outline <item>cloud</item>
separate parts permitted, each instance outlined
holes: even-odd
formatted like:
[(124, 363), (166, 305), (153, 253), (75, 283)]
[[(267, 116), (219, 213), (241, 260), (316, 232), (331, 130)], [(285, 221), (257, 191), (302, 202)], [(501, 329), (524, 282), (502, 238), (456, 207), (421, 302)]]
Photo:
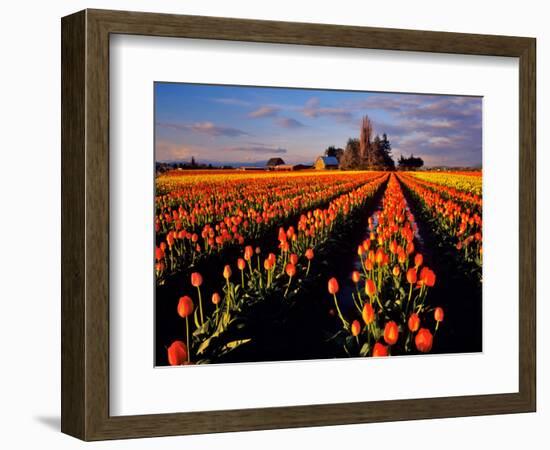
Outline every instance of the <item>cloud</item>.
[(279, 126), (283, 128), (292, 129), (304, 127), (304, 124), (299, 121), (292, 118), (284, 117), (280, 118), (279, 118), (275, 121)]
[(204, 122), (197, 122), (189, 124), (165, 123), (157, 123), (157, 126), (177, 130), (190, 131), (205, 134), (212, 136), (226, 136), (231, 137), (246, 136), (250, 136), (250, 134), (242, 130), (230, 127), (216, 125), (211, 122), (206, 121)]
[(232, 98), (214, 98), (210, 100), (217, 103), (219, 103), (228, 105), (232, 105), (245, 107), (250, 106), (250, 102), (245, 101), (240, 99)]
[(260, 154), (283, 154), (287, 153), (287, 149), (278, 147), (277, 148), (261, 145), (252, 145), (248, 146), (241, 146), (229, 147), (222, 150), (229, 152), (244, 152)]
[(328, 116), (333, 117), (342, 122), (351, 120), (353, 116), (351, 112), (347, 109), (343, 108), (329, 107), (321, 107), (319, 99), (316, 97), (312, 97), (307, 101), (305, 105), (301, 110), (304, 115), (311, 118), (316, 118), (324, 116)]
[(197, 153), (195, 149), (187, 145), (182, 144), (178, 144), (171, 142), (162, 140), (155, 143), (155, 161), (169, 161), (184, 160), (189, 159)]
[(262, 106), (248, 114), (248, 117), (253, 118), (257, 118), (272, 117), (277, 115), (280, 108), (272, 106), (266, 105)]

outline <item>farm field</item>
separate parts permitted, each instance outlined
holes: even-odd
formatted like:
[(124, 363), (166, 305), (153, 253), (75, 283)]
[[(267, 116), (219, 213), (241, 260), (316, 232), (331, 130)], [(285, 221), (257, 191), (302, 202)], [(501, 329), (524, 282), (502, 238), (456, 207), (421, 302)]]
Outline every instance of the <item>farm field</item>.
[(156, 176), (155, 219), (155, 365), (175, 365), (361, 357), (373, 357), (481, 351), (482, 271), (482, 172), (437, 172), (350, 170), (249, 171), (205, 170), (171, 170)]

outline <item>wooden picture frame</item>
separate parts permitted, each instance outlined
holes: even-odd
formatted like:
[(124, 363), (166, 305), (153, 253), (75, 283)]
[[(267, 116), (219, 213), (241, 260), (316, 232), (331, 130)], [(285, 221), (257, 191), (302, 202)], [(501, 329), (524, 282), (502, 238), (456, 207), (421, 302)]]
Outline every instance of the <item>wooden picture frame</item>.
[[(86, 440), (114, 439), (390, 421), (525, 412), (536, 411), (536, 142), (535, 106), (536, 41), (532, 38), (297, 23), (98, 10), (86, 10), (62, 18), (62, 388), (62, 432)], [(519, 58), (519, 168), (519, 302), (519, 393), (366, 402), (133, 416), (109, 416), (109, 35), (118, 33), (139, 35), (375, 49), (513, 57)]]

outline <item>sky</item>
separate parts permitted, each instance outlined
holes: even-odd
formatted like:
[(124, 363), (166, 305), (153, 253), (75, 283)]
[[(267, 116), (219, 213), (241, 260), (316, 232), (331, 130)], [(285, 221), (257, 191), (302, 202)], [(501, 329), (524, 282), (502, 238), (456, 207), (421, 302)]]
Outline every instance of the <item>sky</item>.
[(361, 117), (368, 115), (373, 123), (375, 134), (387, 133), (394, 159), (412, 154), (422, 157), (426, 166), (482, 166), (482, 97), (391, 93), (215, 85), (156, 82), (155, 87), (155, 149), (156, 161), (190, 161), (192, 156), (198, 162), (220, 165), (259, 165), (273, 157), (280, 157), (288, 164), (310, 164), (331, 145), (344, 148), (348, 138), (359, 138)]

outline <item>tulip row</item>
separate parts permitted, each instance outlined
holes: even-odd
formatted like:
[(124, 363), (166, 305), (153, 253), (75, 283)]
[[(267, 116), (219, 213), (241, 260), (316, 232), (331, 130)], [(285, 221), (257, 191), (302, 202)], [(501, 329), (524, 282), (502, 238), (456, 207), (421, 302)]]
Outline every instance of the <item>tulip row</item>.
[(421, 205), (430, 217), (434, 219), (437, 227), (436, 231), (453, 245), (465, 261), (471, 262), (481, 269), (483, 252), (482, 243), (482, 222), (481, 209), (471, 207), (466, 203), (454, 198), (445, 186), (434, 187), (426, 186), (425, 182), (420, 182), (411, 176), (400, 174), (399, 179)]
[[(351, 215), (361, 211), (369, 200), (373, 198), (387, 179), (387, 175), (382, 175), (350, 192), (343, 194), (330, 202), (326, 208), (307, 211), (300, 218), (297, 225), (279, 229), (278, 236), (279, 245), (276, 251), (264, 254), (260, 247), (244, 246), (241, 257), (236, 260), (237, 273), (232, 265), (226, 265), (222, 273), (224, 284), (221, 292), (211, 292), (211, 301), (215, 308), (210, 314), (204, 314), (203, 295), (201, 288), (203, 280), (201, 274), (191, 273), (191, 284), (197, 288), (196, 308), (190, 294), (180, 297), (177, 312), (186, 321), (186, 342), (176, 340), (168, 349), (168, 360), (171, 365), (178, 365), (215, 360), (252, 341), (239, 319), (242, 315), (254, 316), (254, 306), (260, 302), (265, 311), (267, 303), (272, 315), (265, 317), (255, 317), (255, 322), (262, 320), (268, 321), (289, 307), (301, 292), (301, 288), (312, 281), (312, 265), (316, 250), (334, 235), (339, 226), (348, 223)], [(189, 322), (191, 315), (195, 326), (191, 337)]]
[[(352, 295), (355, 308), (347, 317), (342, 311), (338, 297), (340, 288), (337, 278), (331, 278), (328, 282), (328, 292), (333, 298), (336, 313), (340, 321), (342, 328), (334, 338), (339, 341), (349, 356), (386, 356), (390, 354), (403, 354), (416, 351), (425, 353), (431, 350), (435, 334), (443, 317), (443, 309), (439, 307), (434, 309), (426, 300), (430, 288), (436, 283), (436, 276), (433, 270), (423, 264), (423, 255), (415, 252), (415, 224), (396, 176), (392, 174), (383, 198), (382, 209), (369, 218), (369, 237), (358, 246), (357, 252), (360, 269), (350, 274), (356, 290)], [(429, 327), (433, 316), (435, 324), (433, 333)]]
[[(354, 190), (381, 175), (376, 173), (356, 173), (343, 177), (339, 175), (323, 175), (315, 179), (310, 175), (284, 178), (276, 177), (275, 181), (263, 178), (253, 178), (255, 185), (244, 189), (242, 180), (233, 178), (225, 184), (220, 184), (217, 190), (207, 184), (188, 184), (184, 194), (180, 193), (174, 198), (183, 203), (177, 208), (168, 209), (165, 205), (161, 209), (166, 212), (157, 216), (157, 224), (168, 230), (165, 235), (157, 229), (157, 238), (160, 242), (155, 251), (157, 283), (162, 283), (166, 274), (175, 273), (192, 265), (202, 256), (217, 253), (231, 245), (257, 244), (279, 224), (304, 211), (327, 203), (331, 200)], [(204, 223), (204, 219), (219, 218), (219, 211), (226, 214), (220, 222)], [(198, 223), (203, 223), (202, 228), (197, 232), (188, 231), (195, 229)], [(160, 201), (167, 205), (166, 197), (173, 194), (165, 194)], [(273, 184), (278, 181), (279, 187), (275, 190)], [(184, 225), (192, 225), (190, 229), (183, 229)], [(195, 201), (190, 200), (195, 195)], [(208, 212), (198, 213), (203, 210)]]
[(456, 191), (469, 194), (474, 202), (480, 202), (482, 194), (482, 172), (477, 172), (412, 172), (409, 174), (420, 180), (427, 182), (445, 186), (453, 189)]

